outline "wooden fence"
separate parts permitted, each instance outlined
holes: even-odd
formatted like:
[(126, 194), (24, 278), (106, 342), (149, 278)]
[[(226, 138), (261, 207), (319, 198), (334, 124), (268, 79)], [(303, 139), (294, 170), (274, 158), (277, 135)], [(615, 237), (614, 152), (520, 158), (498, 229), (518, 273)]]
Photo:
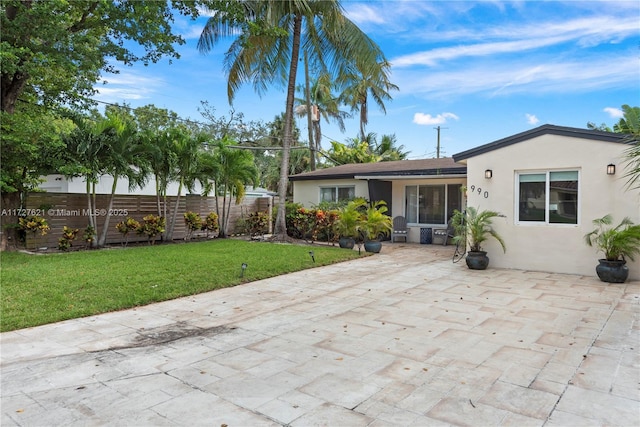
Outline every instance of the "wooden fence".
[[(45, 236), (36, 235), (35, 238), (30, 232), (27, 238), (26, 247), (30, 249), (41, 247), (56, 248), (64, 226), (80, 229), (78, 237), (73, 243), (74, 247), (83, 246), (82, 234), (88, 223), (89, 210), (86, 194), (60, 193), (30, 193), (27, 199), (26, 214), (38, 213), (45, 218), (51, 228)], [(115, 228), (117, 223), (129, 217), (141, 222), (144, 216), (158, 213), (156, 196), (140, 195), (115, 195), (106, 244), (120, 244), (124, 237)], [(187, 234), (183, 214), (188, 211), (196, 212), (204, 219), (209, 213), (216, 211), (215, 198), (196, 195), (187, 195), (180, 198), (173, 236), (174, 240), (183, 240)], [(246, 219), (250, 213), (259, 211), (271, 213), (273, 204), (272, 197), (257, 197), (255, 198), (244, 198), (240, 204), (236, 204), (232, 201), (227, 231), (228, 235), (240, 232), (240, 219)], [(110, 195), (96, 195), (98, 233), (102, 232)], [(176, 202), (176, 196), (167, 197), (167, 227)], [(146, 237), (131, 233), (128, 238), (129, 242), (147, 241)], [(194, 233), (193, 237), (205, 236), (205, 232)], [(223, 200), (220, 196), (218, 200), (221, 212)]]

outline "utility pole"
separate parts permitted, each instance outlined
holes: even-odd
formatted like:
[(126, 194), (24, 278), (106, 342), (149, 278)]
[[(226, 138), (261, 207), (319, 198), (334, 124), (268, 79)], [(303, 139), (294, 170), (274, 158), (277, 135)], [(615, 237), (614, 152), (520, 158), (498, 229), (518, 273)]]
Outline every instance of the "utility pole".
[(437, 130), (437, 147), (436, 158), (440, 158), (440, 130), (443, 129), (449, 129), (447, 128), (441, 128), (440, 126), (436, 126), (438, 127), (433, 128)]

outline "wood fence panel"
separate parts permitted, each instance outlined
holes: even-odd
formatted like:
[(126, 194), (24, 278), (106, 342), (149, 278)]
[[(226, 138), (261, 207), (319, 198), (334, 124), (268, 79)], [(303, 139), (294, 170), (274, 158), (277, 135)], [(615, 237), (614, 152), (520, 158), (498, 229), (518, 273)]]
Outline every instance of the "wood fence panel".
[[(87, 196), (83, 194), (61, 193), (30, 193), (27, 199), (27, 209), (39, 212), (47, 221), (51, 229), (45, 236), (27, 235), (27, 248), (32, 249), (38, 247), (56, 248), (64, 226), (79, 229), (78, 237), (73, 243), (74, 247), (85, 246), (82, 235), (89, 222), (89, 213)], [(115, 195), (113, 204), (106, 244), (120, 244), (124, 238), (115, 228), (117, 223), (130, 217), (142, 222), (143, 217), (150, 214), (157, 215), (158, 211), (156, 196), (140, 195)], [(196, 212), (204, 218), (211, 212), (215, 212), (215, 198), (196, 195), (180, 196), (173, 238), (177, 240), (184, 239), (187, 232), (183, 214), (188, 211)], [(232, 201), (227, 234), (235, 234), (237, 221), (258, 210), (267, 211), (271, 205), (271, 198), (244, 198), (239, 205)], [(110, 195), (96, 195), (98, 233), (102, 232)], [(167, 201), (167, 228), (172, 217), (176, 201), (176, 196), (168, 196)], [(147, 238), (131, 232), (127, 239), (131, 242), (144, 242)], [(205, 232), (197, 232), (194, 237), (204, 236)], [(222, 198), (218, 198), (218, 203), (222, 206)]]

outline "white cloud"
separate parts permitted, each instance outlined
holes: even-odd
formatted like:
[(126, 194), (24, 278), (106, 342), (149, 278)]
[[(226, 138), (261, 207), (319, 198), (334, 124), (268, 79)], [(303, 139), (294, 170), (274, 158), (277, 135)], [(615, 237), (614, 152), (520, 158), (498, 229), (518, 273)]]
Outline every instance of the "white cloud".
[(352, 21), (359, 24), (369, 23), (378, 24), (384, 24), (385, 22), (384, 15), (379, 11), (381, 10), (376, 10), (368, 5), (358, 3), (349, 8), (347, 12), (347, 17)]
[(103, 102), (121, 102), (127, 100), (151, 99), (166, 83), (160, 78), (149, 78), (131, 71), (126, 71), (119, 74), (105, 76), (94, 88), (97, 90), (96, 99)]
[(539, 119), (534, 115), (527, 113), (525, 115), (527, 119), (528, 124), (535, 125), (539, 123)]
[[(484, 43), (460, 45), (450, 47), (438, 48), (397, 57), (390, 60), (394, 67), (408, 67), (418, 65), (433, 66), (443, 61), (449, 61), (469, 57), (483, 57), (522, 52), (551, 47), (569, 42), (576, 42), (581, 46), (592, 46), (608, 42), (617, 42), (627, 37), (637, 35), (637, 19), (632, 17), (620, 22), (609, 17), (605, 18), (584, 19), (560, 24), (551, 23), (523, 29), (516, 28), (493, 30), (476, 34), (474, 36), (483, 35), (485, 39), (503, 39)], [(468, 39), (474, 35), (469, 34), (468, 30), (464, 30), (464, 37), (459, 32), (455, 32), (442, 38)], [(436, 40), (443, 39), (434, 34)]]
[(611, 107), (607, 107), (603, 109), (603, 111), (609, 114), (611, 118), (617, 119), (622, 118), (624, 117), (624, 113), (621, 109)]
[(459, 120), (459, 117), (453, 113), (445, 112), (434, 117), (429, 114), (419, 113), (415, 113), (413, 120), (414, 123), (421, 125), (436, 125), (445, 124), (447, 121), (447, 119)]
[(450, 68), (445, 71), (431, 72), (404, 69), (394, 71), (394, 81), (401, 82), (401, 94), (427, 95), (433, 97), (446, 97), (476, 93), (484, 93), (490, 96), (502, 96), (517, 93), (573, 93), (624, 87), (637, 82), (637, 58), (627, 55), (600, 55), (591, 57), (586, 56), (574, 61), (545, 61), (541, 58), (531, 59), (526, 56), (509, 61), (493, 61), (467, 64), (464, 68)]

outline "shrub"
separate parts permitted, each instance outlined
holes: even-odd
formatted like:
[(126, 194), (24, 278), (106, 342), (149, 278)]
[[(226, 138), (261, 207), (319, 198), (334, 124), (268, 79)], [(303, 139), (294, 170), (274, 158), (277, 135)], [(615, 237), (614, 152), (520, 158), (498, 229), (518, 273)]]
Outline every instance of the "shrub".
[(191, 211), (189, 211), (184, 213), (184, 219), (187, 232), (185, 236), (185, 240), (190, 240), (194, 232), (200, 230), (202, 226), (203, 221), (199, 214)]
[(136, 220), (128, 216), (126, 219), (120, 222), (115, 226), (118, 232), (122, 234), (125, 240), (124, 242), (124, 246), (127, 246), (128, 242), (128, 236), (130, 232), (135, 231), (140, 227), (140, 223)]
[(251, 236), (262, 234), (264, 234), (268, 231), (269, 221), (268, 212), (254, 212), (249, 215), (246, 221), (247, 223), (247, 227)]
[(292, 217), (292, 226), (300, 237), (306, 240), (314, 241), (323, 240), (330, 241), (335, 238), (333, 230), (333, 225), (337, 218), (337, 211), (324, 211), (320, 209), (311, 209), (300, 207)]
[(42, 236), (46, 235), (50, 228), (45, 218), (36, 215), (19, 218), (18, 226), (19, 230), (25, 233), (32, 233), (35, 241), (36, 237), (36, 233), (39, 232)]
[(215, 232), (219, 230), (218, 215), (214, 212), (210, 212), (204, 220), (202, 224), (202, 230), (206, 231), (206, 236), (209, 237), (209, 233), (211, 232)]
[(138, 234), (147, 236), (150, 245), (153, 245), (155, 241), (155, 237), (165, 231), (165, 217), (156, 216), (151, 214), (143, 217), (143, 221), (137, 229), (136, 231)]
[(94, 227), (90, 225), (88, 225), (85, 229), (83, 235), (83, 239), (87, 244), (90, 247), (95, 238), (96, 231)]
[(62, 236), (64, 237), (59, 238), (58, 243), (58, 249), (62, 251), (67, 251), (72, 245), (72, 241), (76, 239), (78, 232), (79, 234), (79, 229), (73, 229), (65, 226), (63, 227)]

